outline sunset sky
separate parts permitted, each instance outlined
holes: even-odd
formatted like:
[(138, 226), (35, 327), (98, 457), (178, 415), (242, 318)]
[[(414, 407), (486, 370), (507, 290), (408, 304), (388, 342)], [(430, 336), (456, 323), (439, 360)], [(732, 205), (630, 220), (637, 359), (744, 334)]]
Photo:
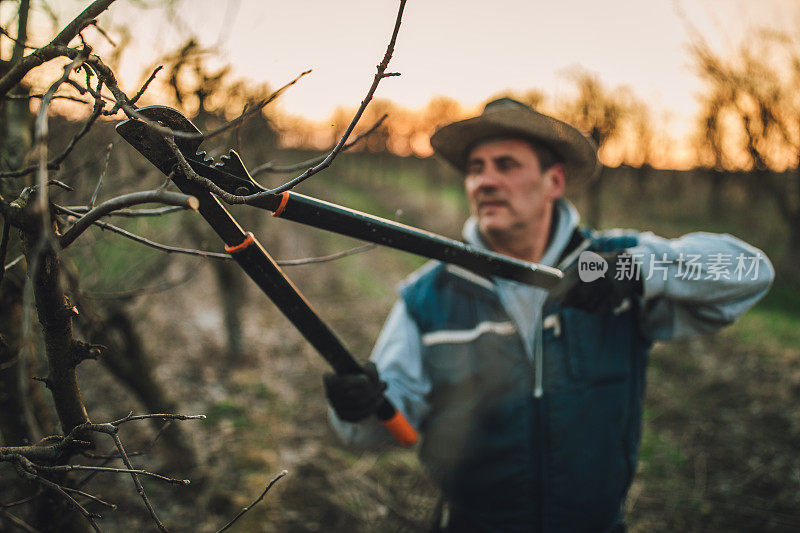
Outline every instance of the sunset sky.
[[(436, 95), (447, 95), (471, 106), (504, 89), (540, 89), (550, 96), (568, 95), (571, 87), (567, 73), (579, 67), (597, 74), (607, 86), (626, 85), (650, 105), (672, 134), (679, 138), (688, 132), (701, 84), (693, 72), (687, 47), (690, 35), (685, 19), (692, 23), (718, 51), (734, 49), (748, 33), (763, 27), (798, 32), (800, 9), (794, 0), (644, 0), (563, 0), (556, 2), (513, 0), (409, 0), (391, 68), (403, 76), (383, 80), (376, 96), (416, 109)], [(323, 119), (337, 106), (356, 107), (363, 97), (386, 46), (395, 17), (396, 0), (283, 0), (178, 0), (174, 4), (184, 27), (177, 29), (160, 8), (141, 9), (140, 2), (117, 1), (100, 21), (107, 30), (127, 26), (134, 35), (120, 74), (125, 88), (136, 88), (146, 66), (194, 33), (204, 46), (218, 45), (221, 61), (232, 64), (237, 76), (278, 86), (310, 67), (314, 71), (280, 99), (280, 109), (312, 119)], [(55, 3), (64, 20), (78, 12), (87, 2), (60, 0)], [(42, 13), (34, 17), (38, 30), (48, 34), (50, 27)], [(4, 1), (3, 20), (9, 19), (9, 3)]]

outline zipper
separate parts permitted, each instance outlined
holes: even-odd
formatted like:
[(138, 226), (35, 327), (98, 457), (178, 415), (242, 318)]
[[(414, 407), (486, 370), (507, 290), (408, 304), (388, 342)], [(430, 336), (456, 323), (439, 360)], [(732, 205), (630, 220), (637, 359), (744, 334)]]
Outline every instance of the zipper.
[(547, 316), (543, 319), (540, 329), (536, 338), (534, 357), (534, 383), (533, 398), (540, 399), (543, 395), (543, 339), (544, 331), (548, 329), (552, 329), (553, 333), (556, 338), (561, 335), (561, 324), (559, 314), (555, 313)]
[(536, 399), (540, 399), (543, 394), (543, 349), (542, 334), (540, 330), (540, 334), (536, 336), (536, 344), (534, 358), (534, 386), (533, 397)]
[(543, 400), (539, 397), (534, 402), (536, 426), (536, 441), (535, 445), (538, 462), (538, 477), (537, 482), (538, 486), (536, 491), (537, 501), (536, 507), (538, 522), (538, 531), (541, 533), (545, 532), (544, 507), (545, 483), (545, 454), (546, 450), (544, 448), (546, 441), (543, 434), (545, 430), (545, 417)]

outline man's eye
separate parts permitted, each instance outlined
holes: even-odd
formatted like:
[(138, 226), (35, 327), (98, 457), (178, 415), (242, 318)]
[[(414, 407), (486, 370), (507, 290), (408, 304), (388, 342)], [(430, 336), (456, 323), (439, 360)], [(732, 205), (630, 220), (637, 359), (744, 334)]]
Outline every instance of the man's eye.
[(480, 164), (478, 163), (472, 163), (467, 165), (466, 172), (467, 175), (472, 175), (480, 173), (482, 168)]
[(504, 159), (497, 162), (496, 165), (499, 171), (507, 171), (516, 167), (517, 165), (516, 161), (509, 159)]

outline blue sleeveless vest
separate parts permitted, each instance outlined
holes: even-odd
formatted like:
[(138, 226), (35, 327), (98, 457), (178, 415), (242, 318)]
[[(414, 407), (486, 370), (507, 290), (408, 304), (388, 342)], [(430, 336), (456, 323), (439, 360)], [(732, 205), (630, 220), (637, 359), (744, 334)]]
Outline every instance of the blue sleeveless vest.
[[(519, 531), (597, 532), (612, 529), (620, 519), (620, 509), (636, 469), (649, 343), (640, 333), (637, 324), (638, 305), (633, 301), (609, 314), (592, 314), (548, 304), (543, 313), (543, 396), (534, 398), (534, 368), (524, 351), (522, 340), (493, 290), (452, 273), (440, 263), (401, 289), (401, 295), (422, 336), (424, 368), (431, 380), (430, 413), (422, 423), (421, 461), (441, 487), (453, 512), (470, 521), (478, 530)], [(591, 240), (590, 251), (607, 252), (635, 246), (638, 240), (635, 234), (600, 234), (582, 231)]]

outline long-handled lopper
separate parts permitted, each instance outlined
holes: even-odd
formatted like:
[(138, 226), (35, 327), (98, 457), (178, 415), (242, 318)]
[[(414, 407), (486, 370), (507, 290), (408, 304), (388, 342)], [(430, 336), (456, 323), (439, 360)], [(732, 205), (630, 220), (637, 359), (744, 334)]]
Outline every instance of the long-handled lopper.
[[(162, 136), (140, 120), (130, 119), (117, 124), (117, 132), (164, 173), (171, 176), (173, 181), (182, 192), (195, 196), (199, 202), (199, 212), (225, 243), (225, 248), (246, 272), (333, 368), (338, 373), (364, 373), (363, 369), (326, 324), (322, 320), (251, 233), (244, 231), (216, 197), (200, 186), (187, 180), (177, 163), (177, 159)], [(185, 117), (174, 109), (158, 106), (139, 109), (142, 116), (173, 130), (199, 134), (195, 139), (177, 137), (175, 141), (182, 153), (194, 155), (202, 140), (199, 130)], [(396, 410), (385, 397), (376, 415), (400, 444), (407, 446), (414, 444), (419, 436), (400, 411)]]
[[(247, 204), (272, 212), (274, 216), (366, 241), (401, 250), (459, 266), (485, 277), (497, 276), (548, 289), (557, 285), (563, 276), (560, 270), (543, 265), (528, 262), (473, 247), (467, 244), (416, 228), (293, 192), (287, 191), (280, 194), (268, 194)], [(232, 150), (216, 163), (195, 151), (201, 141), (177, 143), (192, 169), (227, 193), (243, 196), (264, 192), (264, 188), (253, 180), (237, 153)], [(162, 106), (149, 106), (138, 111), (146, 116), (162, 116), (197, 131), (195, 126), (177, 110)], [(152, 150), (146, 156), (168, 175), (174, 162), (166, 151), (156, 164)], [(129, 122), (120, 123), (120, 133), (125, 137)]]

